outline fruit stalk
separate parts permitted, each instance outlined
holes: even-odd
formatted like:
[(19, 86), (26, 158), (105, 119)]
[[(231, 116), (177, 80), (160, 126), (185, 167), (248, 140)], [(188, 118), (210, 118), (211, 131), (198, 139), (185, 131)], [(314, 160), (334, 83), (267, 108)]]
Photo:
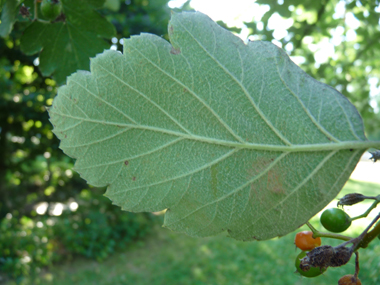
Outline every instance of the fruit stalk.
[(377, 199), (378, 200), (374, 201), (372, 205), (368, 208), (366, 212), (361, 215), (351, 218), (351, 221), (358, 219), (367, 217), (370, 212), (375, 208), (376, 208), (378, 204), (380, 201), (378, 199), (380, 198), (378, 198), (379, 196), (373, 198)]
[[(376, 225), (371, 231), (367, 232), (360, 243), (359, 242), (359, 247), (364, 248), (368, 247), (369, 243), (378, 236), (380, 235), (380, 223), (377, 223)], [(377, 217), (379, 217), (380, 213), (379, 214)]]
[(308, 222), (306, 224), (310, 229), (313, 233), (313, 238), (321, 237), (332, 238), (341, 240), (348, 241), (352, 239), (352, 237), (346, 236), (343, 235), (326, 232), (321, 232), (316, 229)]
[(38, 11), (37, 4), (37, 0), (34, 0), (34, 16), (33, 21), (36, 21), (38, 17)]

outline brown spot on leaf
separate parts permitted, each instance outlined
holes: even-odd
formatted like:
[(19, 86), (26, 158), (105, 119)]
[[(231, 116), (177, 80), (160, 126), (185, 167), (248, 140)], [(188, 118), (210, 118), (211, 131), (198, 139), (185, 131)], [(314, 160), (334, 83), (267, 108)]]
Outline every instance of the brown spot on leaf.
[(170, 53), (176, 55), (180, 54), (181, 52), (179, 48), (175, 49), (177, 48), (172, 47)]
[[(254, 207), (258, 204), (256, 203), (262, 204), (266, 204), (271, 201), (267, 201), (266, 193), (267, 191), (257, 183), (263, 184), (261, 182), (263, 177), (261, 177), (261, 178), (255, 181), (250, 184), (250, 188), (249, 199), (253, 207)], [(261, 158), (257, 158), (252, 164), (252, 167), (247, 170), (247, 180), (251, 180), (257, 176), (262, 172), (271, 164), (271, 160), (267, 158), (259, 157)]]
[(249, 200), (253, 208), (260, 207), (260, 208), (264, 206), (266, 209), (266, 207), (270, 207), (273, 202), (273, 200), (268, 198), (270, 197), (267, 194), (267, 190), (266, 188), (262, 188), (258, 185), (256, 185), (254, 181), (250, 186)]
[(216, 165), (212, 165), (214, 166), (211, 166), (211, 188), (213, 192), (214, 197), (218, 196), (217, 195), (218, 189), (218, 176), (217, 178), (218, 173), (218, 169), (217, 169)]
[(248, 174), (247, 179), (249, 180), (256, 176), (266, 169), (270, 164), (272, 161), (272, 159), (262, 158), (258, 158), (252, 163), (252, 167), (247, 170)]
[(125, 162), (124, 160), (124, 164), (127, 166), (129, 163), (130, 162), (126, 160)]
[(282, 176), (277, 170), (273, 169), (272, 169), (268, 172), (267, 181), (267, 187), (270, 192), (277, 194), (285, 194), (285, 190), (283, 185), (282, 182)]
[(132, 180), (135, 181), (136, 179), (135, 175), (133, 178), (132, 176)]
[(282, 168), (278, 165), (274, 165), (268, 171), (268, 169), (273, 163), (274, 158), (266, 157), (261, 157), (256, 160), (252, 165), (248, 172), (250, 181), (251, 180), (264, 172), (265, 172), (262, 176), (254, 181), (250, 185), (249, 200), (251, 205), (253, 208), (262, 207), (268, 209), (274, 206), (278, 200), (283, 198), (281, 197), (286, 194), (286, 174)]

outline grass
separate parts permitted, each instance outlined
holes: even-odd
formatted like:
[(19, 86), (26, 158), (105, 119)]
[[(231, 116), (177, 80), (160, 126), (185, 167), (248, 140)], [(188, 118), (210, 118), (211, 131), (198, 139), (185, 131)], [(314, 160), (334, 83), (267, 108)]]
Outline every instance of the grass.
[[(135, 244), (123, 252), (118, 253), (101, 263), (85, 259), (77, 259), (72, 262), (58, 266), (42, 276), (43, 280), (42, 284), (66, 285), (107, 284), (114, 285), (121, 284), (156, 285), (163, 284), (167, 285), (174, 284), (216, 284), (220, 285), (247, 284), (271, 285), (275, 284), (292, 285), (325, 285), (336, 284), (341, 276), (354, 273), (354, 258), (345, 266), (338, 268), (329, 268), (323, 275), (316, 278), (304, 278), (295, 273), (294, 261), (299, 251), (295, 249), (293, 242), (295, 233), (291, 233), (282, 238), (259, 242), (242, 242), (234, 240), (223, 235), (207, 238), (192, 238), (182, 234), (172, 232), (156, 225), (151, 235), (146, 239)], [(363, 284), (369, 285), (380, 284), (380, 240), (375, 239), (366, 250), (360, 250), (360, 277)], [(349, 181), (338, 197), (348, 193), (359, 192), (366, 195), (378, 195), (380, 185), (353, 181)], [(345, 234), (355, 236), (359, 234), (358, 227), (354, 225)], [(328, 239), (323, 239), (322, 244), (338, 245), (340, 241)], [(322, 231), (317, 216), (311, 220), (313, 225)], [(361, 228), (368, 224), (368, 219), (360, 222)], [(298, 230), (307, 230), (306, 225)]]

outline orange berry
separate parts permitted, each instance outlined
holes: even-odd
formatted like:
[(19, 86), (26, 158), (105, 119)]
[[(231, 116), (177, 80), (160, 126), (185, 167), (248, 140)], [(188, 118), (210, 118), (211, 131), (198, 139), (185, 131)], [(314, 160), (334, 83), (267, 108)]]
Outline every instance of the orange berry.
[(340, 278), (338, 282), (338, 285), (360, 285), (362, 284), (359, 278), (355, 277), (356, 276), (349, 274), (351, 275), (346, 275)]
[(313, 249), (321, 245), (321, 238), (319, 237), (315, 238), (315, 239), (311, 236), (314, 234), (310, 231), (304, 231), (297, 233), (295, 239), (295, 245), (299, 248), (304, 251), (308, 251)]

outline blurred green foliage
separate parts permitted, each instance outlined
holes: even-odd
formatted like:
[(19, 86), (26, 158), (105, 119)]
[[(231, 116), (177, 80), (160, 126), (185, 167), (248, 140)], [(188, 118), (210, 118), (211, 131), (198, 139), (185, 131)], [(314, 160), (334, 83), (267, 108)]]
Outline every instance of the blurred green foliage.
[(99, 191), (95, 195), (93, 191), (83, 189), (76, 201), (79, 205), (78, 210), (74, 212), (66, 211), (57, 219), (53, 227), (54, 234), (63, 246), (62, 250), (74, 255), (77, 254), (101, 261), (107, 257), (117, 249), (124, 249), (126, 245), (130, 242), (143, 237), (147, 234), (153, 221), (156, 220), (155, 215), (148, 213), (141, 213), (137, 214), (123, 211), (120, 208), (116, 209), (102, 194), (103, 190)]
[[(52, 133), (45, 106), (50, 106), (57, 90), (57, 82), (41, 74), (38, 65), (38, 55), (27, 56), (20, 51), (20, 40), (24, 31), (31, 23), (31, 18), (22, 16), (17, 10), (13, 16), (2, 22), (0, 26), (6, 23), (7, 27), (1, 32), (0, 45), (0, 240), (0, 273), (14, 278), (20, 285), (26, 276), (38, 276), (43, 267), (50, 266), (52, 262), (81, 255), (101, 261), (117, 249), (122, 249), (129, 242), (141, 238), (146, 234), (153, 219), (151, 215), (143, 214), (139, 215), (123, 212), (100, 195), (104, 190), (89, 187), (73, 170), (73, 161), (62, 153), (58, 146), (58, 141)], [(251, 40), (274, 40), (291, 55), (300, 59), (299, 65), (311, 76), (336, 88), (351, 100), (363, 117), (368, 137), (380, 138), (379, 117), (371, 104), (379, 98), (369, 93), (380, 86), (380, 29), (379, 24), (380, 10), (379, 1), (299, 0), (260, 0), (256, 2), (267, 9), (261, 18), (255, 18), (250, 22), (245, 23), (252, 35)], [(167, 38), (167, 24), (170, 17), (170, 11), (167, 5), (168, 0), (107, 0), (103, 9), (97, 11), (115, 27), (116, 35), (108, 44), (121, 51), (121, 39), (143, 32), (153, 33)], [(284, 37), (277, 37), (270, 25), (271, 17), (279, 17), (292, 20)], [(334, 42), (334, 55), (323, 62), (316, 62), (317, 45), (322, 42)], [(32, 0), (17, 0), (17, 5), (26, 5), (33, 17), (34, 9)], [(0, 0), (0, 11), (4, 12), (14, 4), (13, 0)], [(64, 211), (58, 216), (53, 215), (54, 206), (61, 202)], [(38, 206), (47, 203), (46, 213), (42, 215), (37, 213)], [(68, 210), (74, 201), (79, 206), (76, 211)], [(242, 29), (221, 24), (236, 33)], [(192, 9), (189, 1), (182, 6), (184, 10)], [(349, 26), (347, 19), (355, 19), (355, 26)], [(333, 35), (337, 30), (341, 32), (337, 40)], [(343, 8), (343, 14), (338, 13), (337, 7)], [(10, 7), (4, 9), (6, 1)]]
[[(20, 50), (20, 39), (24, 30), (32, 23), (28, 17), (24, 18), (18, 14), (12, 30), (8, 36), (0, 39), (0, 200), (0, 275), (12, 277), (20, 284), (28, 276), (37, 276), (43, 267), (50, 266), (52, 262), (80, 255), (98, 260), (102, 260), (117, 249), (121, 249), (130, 242), (145, 236), (154, 220), (151, 214), (134, 214), (121, 211), (118, 207), (112, 206), (109, 200), (102, 196), (104, 189), (93, 188), (87, 191), (89, 186), (72, 170), (74, 161), (64, 155), (58, 147), (59, 142), (53, 134), (46, 110), (46, 106), (50, 106), (59, 86), (53, 79), (42, 76), (38, 66), (38, 55), (26, 56)], [(140, 0), (120, 1), (119, 10), (115, 11), (105, 8), (97, 11), (114, 25), (117, 33), (112, 41), (108, 41), (109, 48), (113, 44), (121, 50), (120, 39), (144, 32), (166, 35), (170, 12), (167, 4), (168, 0), (149, 1)], [(43, 215), (37, 213), (40, 203), (46, 203), (48, 207)], [(64, 209), (61, 215), (53, 215), (54, 207), (59, 204)], [(33, 13), (32, 1), (21, 1)], [(74, 202), (80, 207), (75, 211), (70, 210), (69, 205)]]
[(8, 217), (2, 220), (0, 224), (0, 229), (1, 233), (0, 238), (0, 250), (1, 254), (0, 259), (0, 269), (9, 276), (20, 282), (26, 277), (31, 277), (40, 272), (41, 267), (50, 265), (52, 261), (56, 258), (56, 254), (54, 251), (54, 240), (50, 239), (53, 235), (53, 231), (51, 227), (47, 227), (46, 223), (42, 223), (42, 219), (34, 220), (28, 217), (24, 216), (19, 219), (8, 214)]
[[(103, 189), (93, 189), (93, 191), (84, 188), (77, 196), (64, 206), (62, 214), (55, 216), (50, 213), (55, 207), (47, 208), (45, 214), (32, 217), (24, 216), (20, 217), (9, 214), (0, 222), (0, 270), (23, 285), (23, 280), (36, 281), (43, 267), (50, 267), (52, 263), (73, 258), (77, 256), (82, 256), (101, 261), (117, 250), (122, 250), (130, 243), (145, 237), (158, 217), (148, 213), (135, 214), (123, 211), (119, 208), (111, 205), (108, 199), (102, 195)], [(74, 204), (74, 209), (69, 208)]]

